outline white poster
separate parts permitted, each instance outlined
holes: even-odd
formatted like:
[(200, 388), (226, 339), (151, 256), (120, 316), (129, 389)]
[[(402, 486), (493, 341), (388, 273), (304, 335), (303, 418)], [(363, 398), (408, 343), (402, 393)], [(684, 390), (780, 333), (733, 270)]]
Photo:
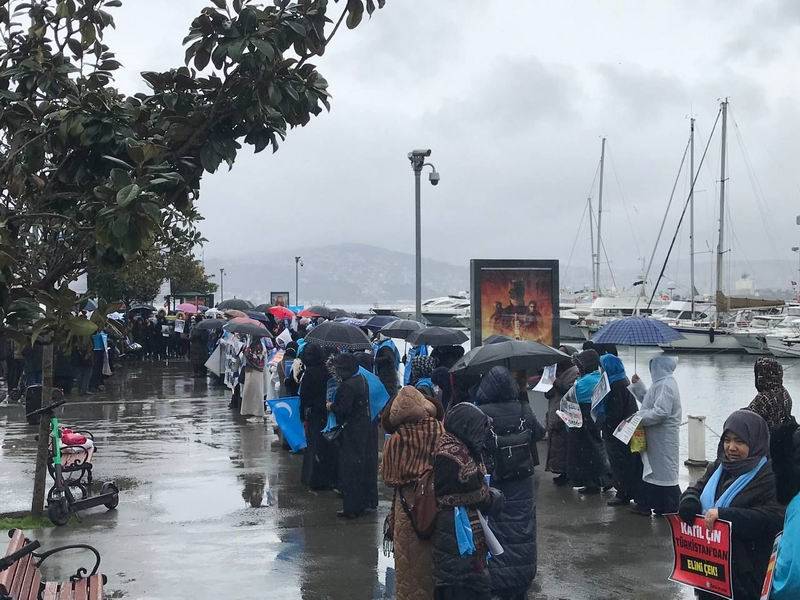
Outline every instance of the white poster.
[(591, 407), (591, 411), (593, 415), (597, 406), (610, 391), (610, 387), (606, 373), (604, 372), (598, 383), (595, 387), (592, 393)]
[(564, 422), (569, 428), (581, 428), (583, 424), (581, 410), (579, 404), (562, 398), (560, 405), (560, 409), (555, 412)]
[(557, 365), (553, 364), (544, 368), (542, 376), (538, 383), (533, 389), (534, 391), (547, 392), (552, 389), (556, 376)]
[(174, 323), (174, 331), (177, 333), (183, 333), (185, 328), (185, 321), (180, 319), (176, 319)]
[(628, 419), (620, 423), (613, 433), (614, 436), (625, 444), (629, 444), (634, 433), (643, 418), (636, 414)]

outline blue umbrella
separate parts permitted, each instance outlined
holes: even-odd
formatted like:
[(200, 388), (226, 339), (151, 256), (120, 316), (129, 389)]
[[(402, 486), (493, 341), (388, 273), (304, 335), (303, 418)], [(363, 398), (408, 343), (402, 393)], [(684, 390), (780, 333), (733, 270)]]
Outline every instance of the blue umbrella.
[(591, 338), (594, 343), (616, 344), (639, 346), (654, 346), (684, 338), (684, 336), (659, 319), (635, 316), (620, 319), (607, 323)]
[(389, 324), (397, 321), (397, 317), (390, 315), (375, 315), (370, 317), (366, 320), (365, 327), (373, 331), (377, 331)]

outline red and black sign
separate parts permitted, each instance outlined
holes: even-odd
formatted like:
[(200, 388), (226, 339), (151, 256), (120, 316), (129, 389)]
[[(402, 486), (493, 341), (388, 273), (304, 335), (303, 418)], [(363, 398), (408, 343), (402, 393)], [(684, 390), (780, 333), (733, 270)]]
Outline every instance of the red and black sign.
[(671, 527), (675, 560), (671, 580), (729, 599), (733, 598), (731, 567), (731, 524), (726, 521), (716, 521), (712, 530), (708, 530), (702, 517), (696, 517), (693, 524), (687, 524), (676, 515), (667, 515)]

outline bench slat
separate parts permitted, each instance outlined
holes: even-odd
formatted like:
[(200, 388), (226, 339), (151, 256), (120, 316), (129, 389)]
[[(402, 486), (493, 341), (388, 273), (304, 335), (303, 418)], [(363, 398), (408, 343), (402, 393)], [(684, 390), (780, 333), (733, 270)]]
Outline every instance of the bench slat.
[(58, 600), (58, 596), (59, 584), (55, 582), (47, 582), (45, 585), (44, 591), (42, 595), (42, 600)]
[(37, 600), (39, 593), (41, 581), (41, 575), (39, 570), (34, 563), (33, 566), (33, 575), (31, 584), (26, 598), (23, 594), (21, 597), (21, 600)]
[(74, 583), (74, 596), (75, 600), (87, 600), (88, 594), (87, 583), (87, 579), (83, 578)]
[(29, 555), (18, 561), (18, 567), (14, 576), (9, 595), (15, 598), (23, 597), (23, 592), (27, 597), (28, 592), (35, 568), (32, 555)]
[[(0, 593), (8, 595), (10, 589), (14, 578), (14, 576), (19, 564), (19, 560), (16, 563), (4, 571), (0, 573)], [(5, 555), (5, 557), (21, 549), (25, 542), (24, 534), (21, 530), (17, 529), (10, 540)]]
[(100, 575), (94, 575), (88, 578), (88, 600), (102, 600), (102, 589), (103, 591), (102, 576)]

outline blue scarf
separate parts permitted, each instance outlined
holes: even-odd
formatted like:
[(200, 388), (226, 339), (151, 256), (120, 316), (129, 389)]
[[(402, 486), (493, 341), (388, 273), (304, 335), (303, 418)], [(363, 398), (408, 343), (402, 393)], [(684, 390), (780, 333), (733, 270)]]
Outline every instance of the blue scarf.
[(575, 384), (577, 402), (581, 404), (590, 404), (592, 399), (592, 394), (600, 379), (601, 375), (600, 371), (594, 371), (583, 376), (578, 379)]
[(703, 515), (711, 508), (727, 508), (738, 494), (752, 481), (767, 461), (767, 457), (762, 457), (754, 468), (738, 477), (718, 499), (715, 499), (717, 488), (723, 471), (722, 464), (717, 468), (706, 484), (700, 497)]

